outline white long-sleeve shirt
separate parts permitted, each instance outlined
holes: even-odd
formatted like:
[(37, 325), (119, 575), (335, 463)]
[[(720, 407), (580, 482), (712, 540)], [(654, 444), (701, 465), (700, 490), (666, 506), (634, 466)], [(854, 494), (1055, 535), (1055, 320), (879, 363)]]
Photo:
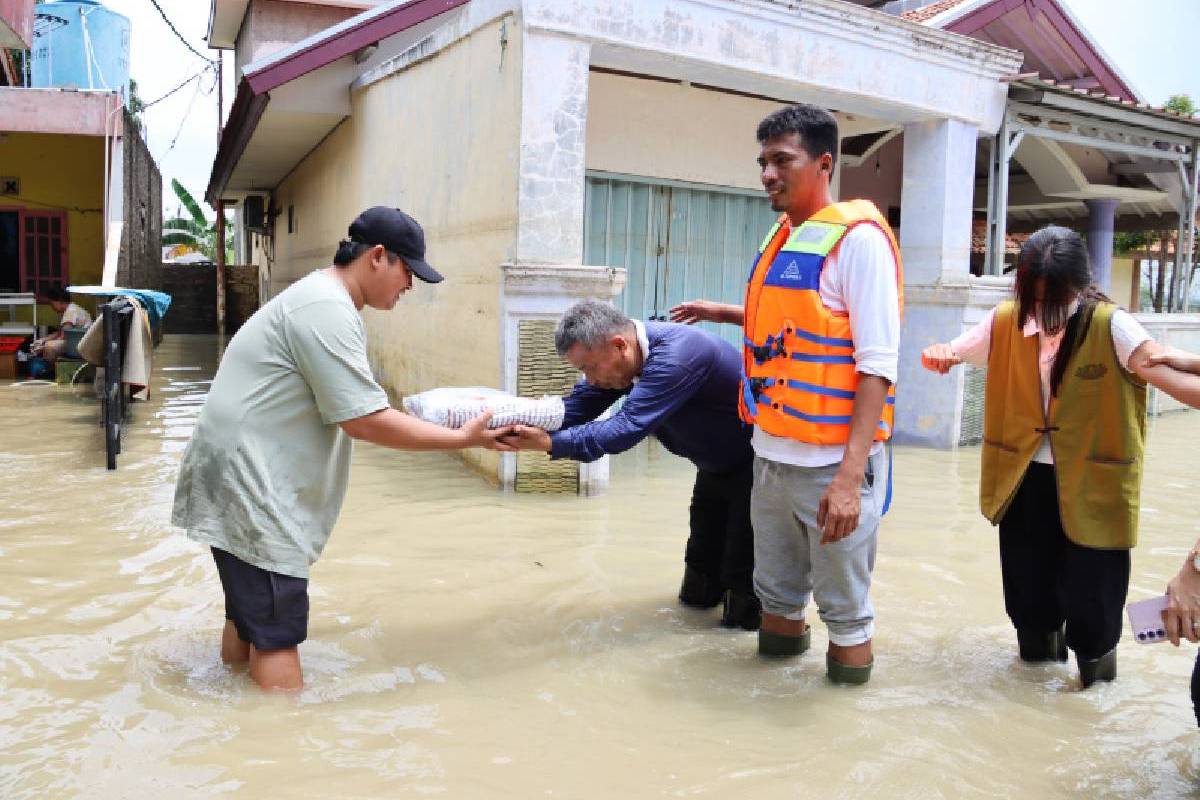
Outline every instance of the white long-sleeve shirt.
[[(897, 380), (900, 321), (896, 269), (890, 245), (884, 233), (871, 224), (861, 224), (852, 229), (827, 257), (822, 269), (818, 291), (822, 301), (831, 311), (848, 313), (855, 349), (853, 356), (859, 373), (881, 376), (891, 383)], [(846, 452), (844, 445), (815, 445), (769, 434), (756, 426), (753, 432), (752, 444), (757, 455), (768, 460), (804, 467), (824, 466), (842, 461)], [(879, 452), (881, 445), (876, 442), (870, 453)]]

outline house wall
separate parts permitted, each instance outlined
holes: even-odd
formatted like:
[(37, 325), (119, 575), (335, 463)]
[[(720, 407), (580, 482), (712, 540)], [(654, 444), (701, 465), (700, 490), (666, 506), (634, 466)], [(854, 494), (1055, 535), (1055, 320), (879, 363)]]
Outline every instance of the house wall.
[[(366, 207), (383, 203), (402, 208), (424, 226), (428, 261), (447, 277), (435, 287), (420, 282), (390, 311), (364, 310), (372, 365), (385, 388), (399, 395), (445, 385), (500, 385), (500, 265), (514, 256), (517, 228), (517, 175), (520, 97), (520, 36), (513, 36), (511, 19), (488, 24), (425, 60), (418, 61), (354, 94), (351, 114), (276, 189), (271, 295), (315, 268), (326, 267), (353, 217)], [(466, 457), (492, 474), (497, 467), (494, 452), (471, 452)], [(288, 233), (288, 207), (292, 208), (293, 231)], [(261, 267), (266, 254), (256, 248)]]
[[(760, 150), (756, 138), (756, 126), (766, 116), (782, 107), (782, 103), (685, 85), (678, 82), (633, 77), (592, 70), (589, 81), (586, 133), (586, 167), (591, 170), (762, 191), (756, 160)], [(884, 145), (879, 152), (880, 172), (876, 174), (874, 157), (860, 167), (844, 167), (840, 185), (840, 197), (872, 199), (882, 210), (899, 205), (902, 181), (903, 147), (901, 134)]]
[[(103, 139), (99, 137), (56, 134), (10, 133), (0, 143), (0, 173), (20, 177), (20, 195), (0, 197), (0, 209), (55, 210), (66, 211), (68, 241), (67, 250), (68, 281), (75, 284), (97, 284), (101, 282), (103, 259)], [(38, 307), (39, 324), (55, 324), (58, 317), (48, 305)], [(94, 299), (79, 297), (76, 302), (94, 312)]]
[(1126, 257), (1114, 256), (1111, 265), (1111, 298), (1118, 304), (1127, 309), (1133, 308), (1133, 300), (1135, 289), (1136, 262), (1132, 258)]
[(359, 13), (359, 9), (275, 0), (251, 0), (248, 7), (235, 43), (235, 63), (238, 76), (242, 75), (245, 66), (270, 55)]
[(754, 131), (763, 117), (781, 107), (778, 103), (664, 81), (644, 79), (592, 71), (589, 77), (586, 128), (586, 168), (592, 170), (741, 188), (762, 191), (756, 160), (759, 150)]
[(889, 207), (899, 207), (903, 180), (903, 133), (886, 143), (859, 167), (843, 167), (839, 195), (840, 199), (869, 199), (886, 215)]

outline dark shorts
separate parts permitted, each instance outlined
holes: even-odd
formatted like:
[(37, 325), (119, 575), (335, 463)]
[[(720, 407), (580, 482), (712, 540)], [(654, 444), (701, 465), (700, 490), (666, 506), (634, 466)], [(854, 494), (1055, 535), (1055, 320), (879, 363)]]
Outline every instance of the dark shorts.
[(271, 572), (245, 562), (225, 551), (212, 547), (212, 551), (224, 592), (226, 618), (233, 622), (240, 639), (263, 651), (295, 647), (306, 639), (309, 609), (308, 580)]

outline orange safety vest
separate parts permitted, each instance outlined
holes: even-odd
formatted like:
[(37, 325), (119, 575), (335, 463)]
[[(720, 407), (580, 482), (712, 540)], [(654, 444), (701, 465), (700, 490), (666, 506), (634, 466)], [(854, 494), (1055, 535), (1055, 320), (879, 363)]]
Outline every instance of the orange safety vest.
[[(784, 214), (763, 240), (747, 287), (744, 323), (744, 369), (739, 408), (742, 419), (771, 434), (817, 445), (846, 444), (859, 377), (853, 356), (855, 347), (847, 313), (831, 311), (820, 298), (818, 282), (826, 259), (853, 226), (872, 224), (884, 233), (892, 249), (900, 308), (903, 312), (903, 277), (900, 253), (889, 225), (870, 200), (853, 200), (829, 205), (794, 229)], [(894, 417), (895, 385), (889, 391), (875, 441), (891, 439)]]

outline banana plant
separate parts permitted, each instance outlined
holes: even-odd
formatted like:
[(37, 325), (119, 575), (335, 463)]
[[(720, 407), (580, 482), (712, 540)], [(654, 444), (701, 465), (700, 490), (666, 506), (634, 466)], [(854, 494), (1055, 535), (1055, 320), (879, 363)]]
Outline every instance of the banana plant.
[[(216, 261), (216, 222), (209, 222), (200, 205), (177, 179), (172, 179), (171, 185), (182, 207), (174, 217), (164, 220), (161, 241), (164, 246), (183, 245), (201, 253)], [(226, 263), (232, 263), (234, 254), (231, 237), (226, 235), (225, 254)], [(226, 228), (228, 232), (232, 222), (226, 217)], [(183, 210), (187, 211), (187, 216), (183, 216)]]

